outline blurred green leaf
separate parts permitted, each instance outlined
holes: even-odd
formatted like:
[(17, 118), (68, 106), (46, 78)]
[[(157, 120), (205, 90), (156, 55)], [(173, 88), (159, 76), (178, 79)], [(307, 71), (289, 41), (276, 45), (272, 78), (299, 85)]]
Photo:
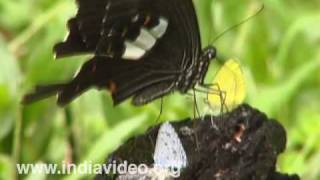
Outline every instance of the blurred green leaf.
[(11, 159), (8, 157), (0, 154), (0, 179), (13, 180), (15, 179), (15, 166)]
[(18, 109), (18, 105), (19, 101), (17, 97), (21, 96), (20, 95), (19, 88), (19, 84), (21, 81), (21, 75), (18, 63), (16, 59), (9, 53), (4, 41), (0, 37), (0, 118), (0, 124), (1, 122), (0, 130), (0, 142), (13, 130), (13, 126), (17, 117)]

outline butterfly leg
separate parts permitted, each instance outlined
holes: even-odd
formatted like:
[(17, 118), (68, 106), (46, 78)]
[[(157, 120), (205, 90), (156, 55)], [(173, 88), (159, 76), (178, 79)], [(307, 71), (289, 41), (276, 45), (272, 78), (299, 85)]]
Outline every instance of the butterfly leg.
[[(208, 108), (209, 106), (209, 111), (213, 109), (210, 103), (209, 104), (208, 94), (209, 94), (208, 90), (199, 89), (195, 89), (195, 91), (202, 93), (205, 93), (206, 94), (206, 98), (202, 100), (204, 101), (204, 102), (207, 106)], [(212, 115), (211, 117), (210, 120), (211, 118), (211, 123), (212, 127), (216, 127), (214, 124)], [(204, 115), (203, 120), (205, 117)]]
[(163, 112), (163, 105), (164, 101), (162, 96), (160, 99), (160, 111), (158, 116), (156, 122), (159, 122), (162, 114)]
[[(218, 84), (201, 84), (201, 87), (204, 89), (197, 89), (197, 91), (204, 93), (206, 93), (206, 97), (205, 102), (208, 106), (210, 109), (214, 110), (214, 106), (213, 108), (209, 100), (209, 95), (212, 94), (218, 95), (220, 99), (220, 114), (223, 114), (225, 110), (228, 112), (228, 108), (226, 104), (225, 105), (226, 97), (226, 92), (222, 91)], [(214, 123), (213, 119), (211, 117), (211, 124), (213, 128), (217, 127)], [(220, 117), (222, 121), (222, 116), (220, 116)]]
[(218, 95), (220, 99), (221, 104), (220, 105), (220, 113), (224, 113), (224, 111), (225, 109), (227, 113), (228, 112), (228, 108), (225, 102), (226, 102), (226, 92), (221, 90), (220, 85), (215, 83), (213, 84), (201, 84), (200, 88), (201, 87), (205, 89), (196, 89), (200, 92), (206, 93), (207, 95), (207, 99), (206, 97), (207, 103), (211, 106), (209, 107), (214, 108), (210, 105), (209, 98), (209, 94), (211, 94)]
[[(219, 85), (217, 84), (216, 83), (217, 90), (218, 88), (218, 92), (217, 96), (218, 95), (220, 99), (220, 111), (223, 115), (224, 112), (228, 112), (229, 111), (227, 106), (226, 103), (226, 92), (222, 90), (221, 89)], [(207, 95), (207, 99), (210, 105), (209, 98), (209, 92)]]
[(196, 117), (198, 113), (198, 118), (199, 116), (200, 118), (200, 114), (197, 103), (196, 92), (194, 88), (193, 90), (194, 106), (194, 118), (193, 125), (193, 129), (195, 133), (194, 134), (196, 146), (197, 150), (200, 150), (199, 140), (197, 132), (195, 131), (196, 125), (196, 119), (197, 117)]
[[(226, 99), (226, 92), (222, 91), (220, 88), (219, 84), (210, 85), (212, 84), (205, 86), (208, 88), (208, 92), (206, 96), (206, 100), (209, 106), (209, 108), (214, 109), (211, 105), (209, 99), (209, 93), (214, 94), (219, 96), (220, 100), (220, 111), (219, 122), (224, 123), (223, 118), (224, 111), (225, 109), (227, 113), (228, 112), (228, 108), (225, 103)], [(214, 122), (212, 118), (211, 119), (211, 123), (212, 127), (218, 130), (220, 130), (216, 127), (218, 127)], [(215, 87), (218, 89), (213, 89), (213, 87)], [(216, 93), (217, 92), (219, 93)]]
[(198, 117), (200, 117), (200, 112), (198, 106), (196, 95), (196, 93), (195, 89), (193, 89), (193, 93), (194, 107), (194, 116), (195, 120), (198, 114)]

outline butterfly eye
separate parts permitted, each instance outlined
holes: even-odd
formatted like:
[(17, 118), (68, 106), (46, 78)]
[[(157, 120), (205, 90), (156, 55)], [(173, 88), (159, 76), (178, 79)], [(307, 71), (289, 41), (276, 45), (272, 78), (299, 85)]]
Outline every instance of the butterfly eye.
[(203, 50), (203, 56), (207, 58), (208, 59), (212, 59), (216, 57), (216, 48), (213, 47), (213, 46), (209, 46)]
[(209, 46), (208, 49), (208, 54), (207, 54), (209, 59), (212, 59), (216, 57), (216, 48), (212, 47), (214, 46)]

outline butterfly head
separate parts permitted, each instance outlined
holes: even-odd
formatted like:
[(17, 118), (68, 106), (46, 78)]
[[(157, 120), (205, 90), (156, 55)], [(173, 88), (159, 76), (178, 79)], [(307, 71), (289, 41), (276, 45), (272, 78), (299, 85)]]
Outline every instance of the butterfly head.
[(217, 53), (216, 48), (210, 45), (209, 46), (204, 49), (203, 48), (202, 55), (204, 57), (206, 57), (206, 59), (210, 60), (215, 58)]

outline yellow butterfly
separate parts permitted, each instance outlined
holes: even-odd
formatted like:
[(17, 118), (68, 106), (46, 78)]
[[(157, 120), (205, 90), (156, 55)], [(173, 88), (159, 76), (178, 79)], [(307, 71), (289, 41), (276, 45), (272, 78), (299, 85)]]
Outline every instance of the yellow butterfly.
[(219, 92), (218, 94), (214, 93), (208, 93), (208, 99), (210, 107), (214, 110), (224, 110), (224, 108), (231, 110), (235, 108), (235, 107), (243, 102), (246, 96), (246, 89), (245, 78), (242, 70), (239, 63), (235, 59), (230, 59), (222, 66), (216, 75), (213, 81), (213, 88)]

